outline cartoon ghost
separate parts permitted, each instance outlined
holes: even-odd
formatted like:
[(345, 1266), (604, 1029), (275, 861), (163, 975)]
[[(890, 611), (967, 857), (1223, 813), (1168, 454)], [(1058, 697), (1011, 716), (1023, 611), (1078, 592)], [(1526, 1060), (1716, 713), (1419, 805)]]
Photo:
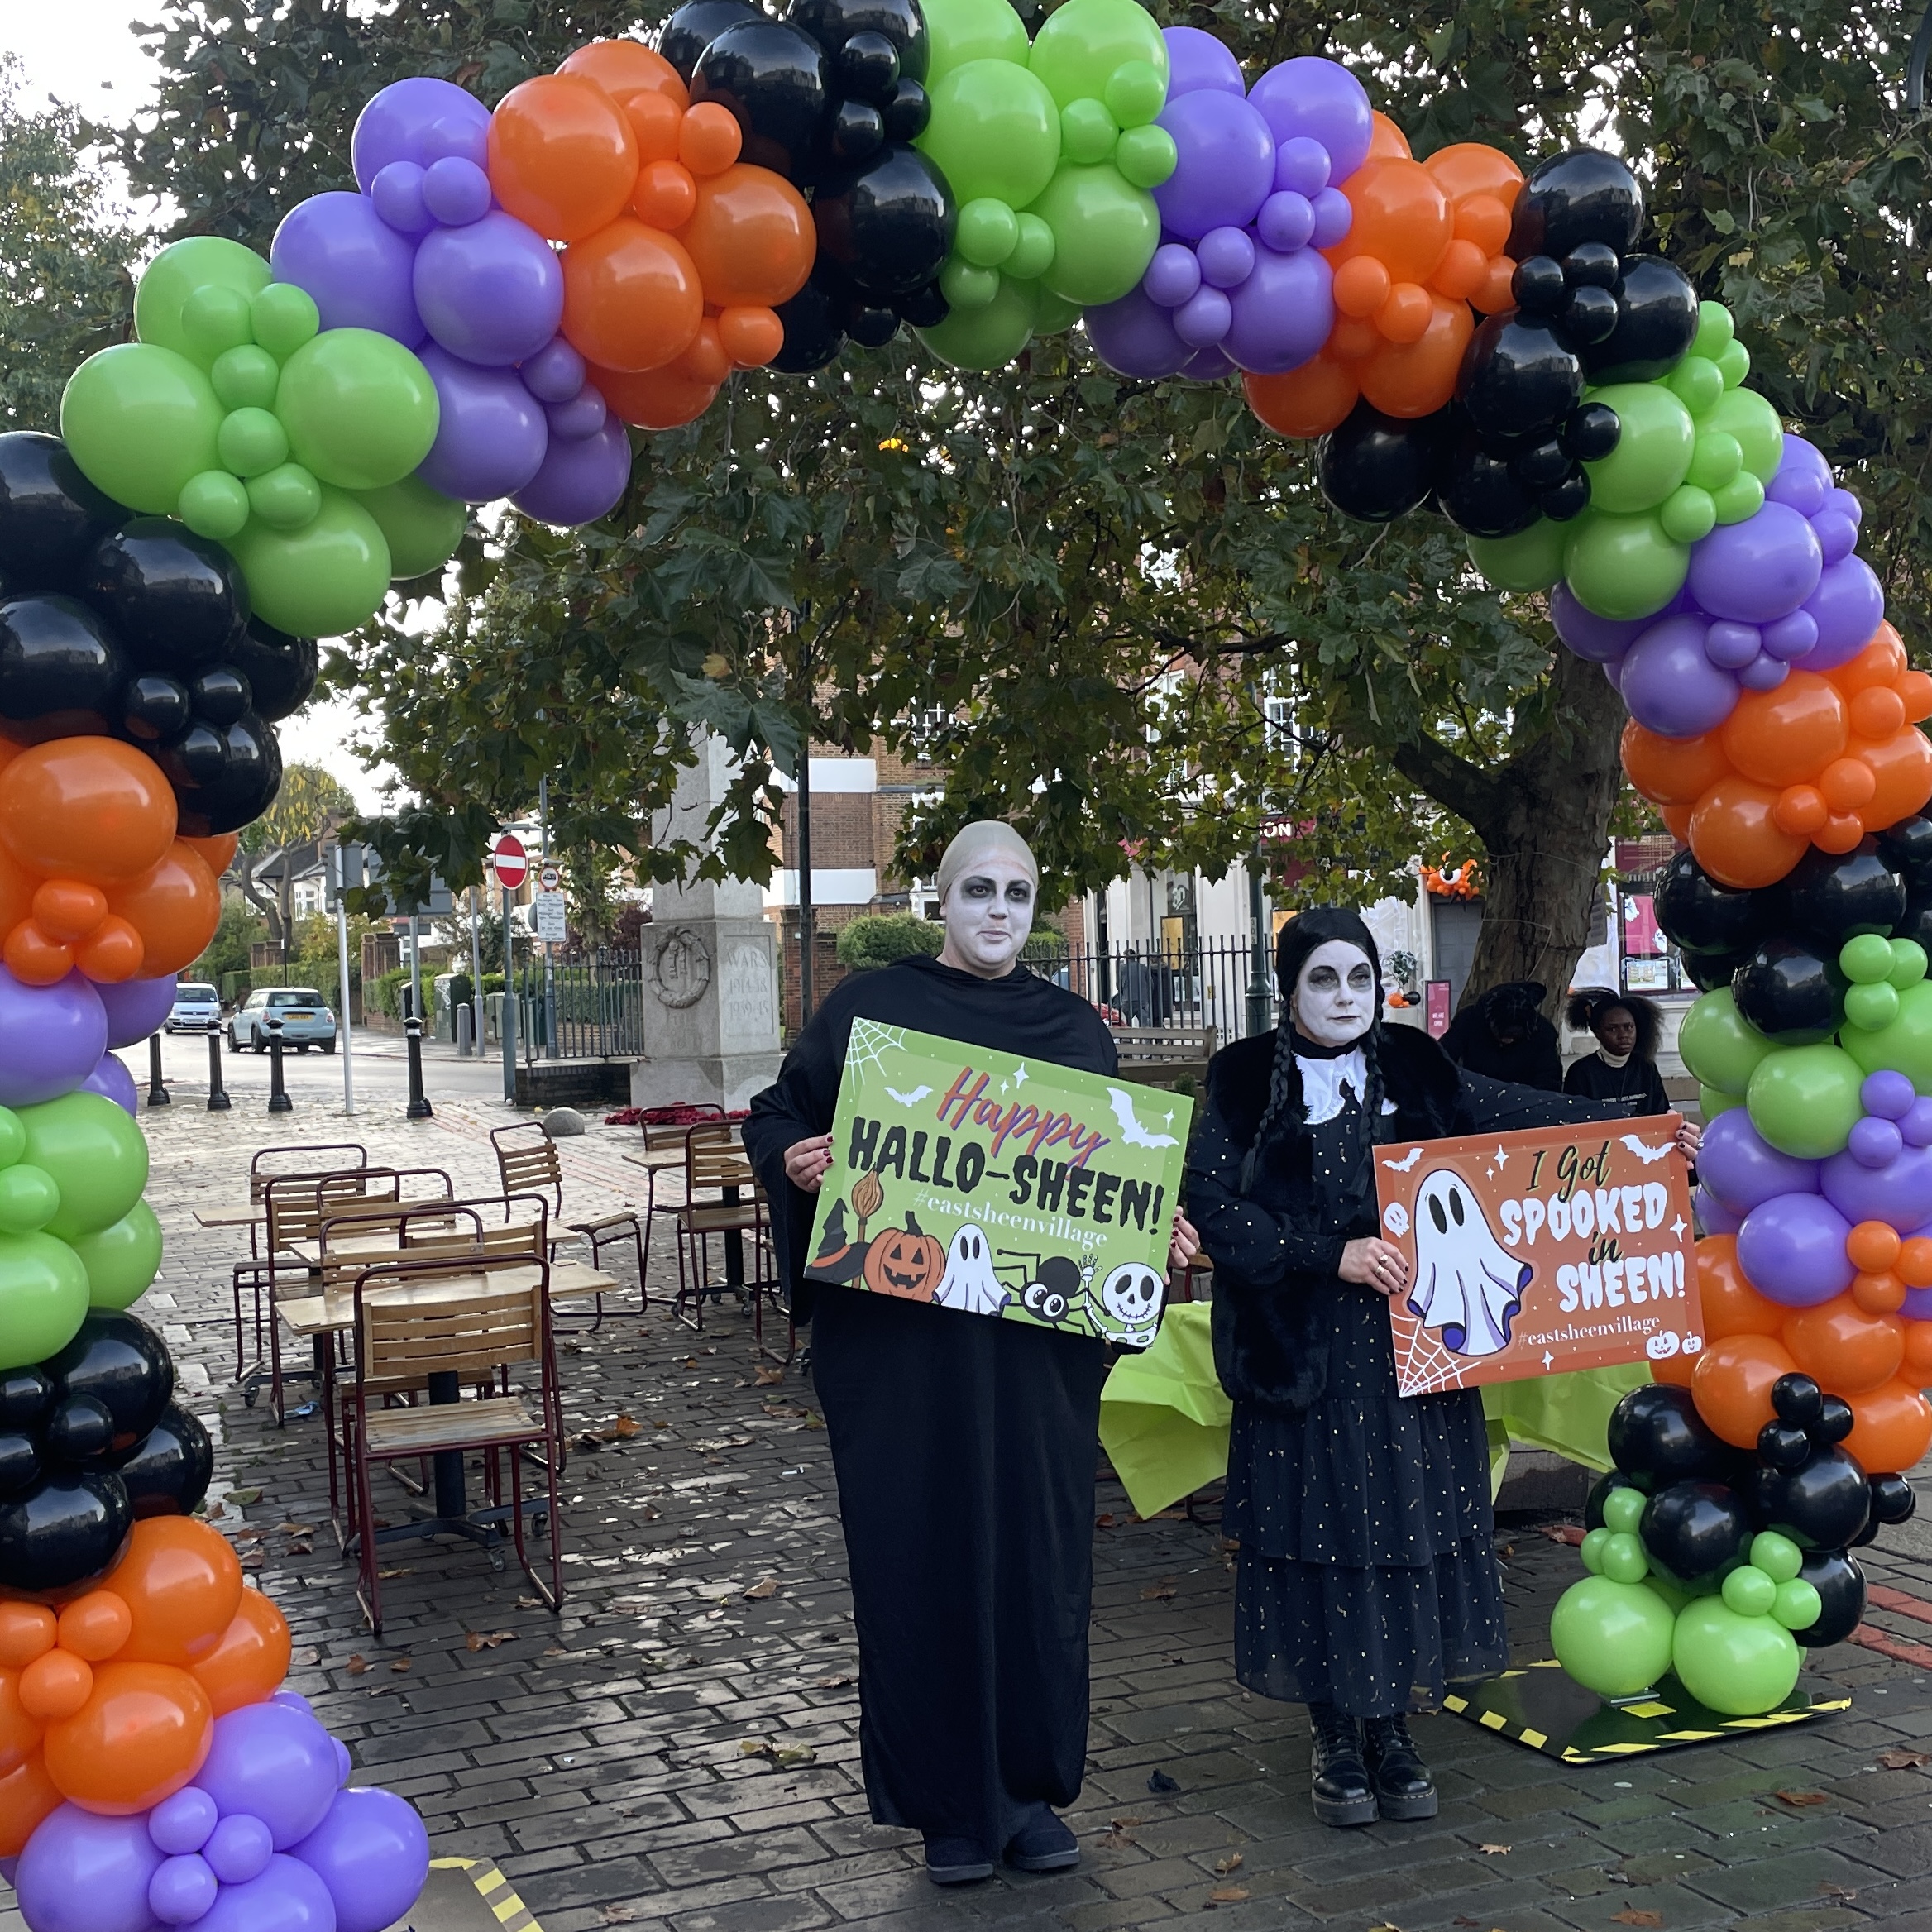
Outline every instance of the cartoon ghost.
[(1154, 1341), (1164, 1297), (1164, 1280), (1160, 1274), (1142, 1263), (1126, 1263), (1115, 1267), (1102, 1281), (1097, 1306), (1091, 1310), (1094, 1328), (1111, 1341), (1134, 1348), (1146, 1348)]
[(978, 1224), (967, 1222), (954, 1234), (949, 1249), (945, 1272), (933, 1295), (934, 1301), (949, 1308), (983, 1314), (997, 1314), (1011, 1298), (1011, 1291), (998, 1279), (993, 1268), (992, 1245), (987, 1234)]
[(1416, 1277), (1408, 1306), (1426, 1327), (1438, 1331), (1444, 1346), (1454, 1353), (1477, 1357), (1496, 1354), (1509, 1344), (1513, 1323), (1534, 1270), (1509, 1253), (1496, 1241), (1466, 1181), (1452, 1170), (1436, 1170), (1425, 1176), (1417, 1193), (1415, 1214)]

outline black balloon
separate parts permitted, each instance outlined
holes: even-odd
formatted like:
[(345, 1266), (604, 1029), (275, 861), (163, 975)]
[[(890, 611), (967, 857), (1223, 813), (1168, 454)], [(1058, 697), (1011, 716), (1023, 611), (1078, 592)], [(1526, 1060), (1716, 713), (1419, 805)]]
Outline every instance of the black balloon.
[(1700, 308), (1694, 286), (1676, 266), (1660, 256), (1644, 255), (1626, 259), (1616, 291), (1617, 321), (1609, 337), (1586, 350), (1585, 359), (1595, 383), (1651, 381), (1661, 378), (1690, 350), (1700, 323)]
[(188, 672), (219, 661), (251, 614), (246, 582), (231, 556), (221, 545), (167, 518), (137, 518), (99, 543), (87, 562), (82, 594), (113, 623), (131, 653), (146, 667)]
[(812, 276), (797, 294), (776, 309), (784, 332), (782, 347), (768, 366), (782, 374), (806, 374), (830, 365), (848, 340), (843, 322), (848, 294), (828, 271), (815, 266)]
[(901, 320), (913, 328), (931, 328), (945, 320), (951, 307), (936, 279), (922, 287), (897, 299), (894, 305)]
[[(92, 1466), (110, 1466), (116, 1446), (115, 1419), (104, 1402), (92, 1395), (80, 1394), (59, 1401), (42, 1433), (42, 1447), (53, 1462)], [(126, 1445), (130, 1454), (134, 1445)]]
[(847, 99), (839, 102), (830, 113), (826, 136), (827, 165), (836, 169), (867, 160), (883, 148), (886, 138), (883, 116), (878, 108), (863, 100)]
[(1734, 995), (1738, 1011), (1758, 1031), (1770, 1036), (1802, 1033), (1822, 1037), (1834, 1031), (1842, 1020), (1842, 999), (1848, 982), (1834, 961), (1827, 962), (1796, 941), (1779, 938), (1765, 939), (1734, 976)]
[(1530, 528), (1542, 514), (1535, 495), (1518, 479), (1520, 467), (1489, 452), (1473, 428), (1466, 430), (1448, 457), (1437, 481), (1437, 500), (1442, 512), (1458, 528), (1479, 538), (1503, 538)]
[(1799, 1371), (1777, 1377), (1772, 1386), (1771, 1399), (1775, 1415), (1782, 1422), (1807, 1432), (1820, 1420), (1823, 1412), (1823, 1394), (1815, 1379)]
[(1616, 297), (1609, 289), (1587, 284), (1573, 289), (1559, 318), (1569, 338), (1583, 350), (1606, 342), (1616, 329), (1619, 313)]
[(1906, 895), (1903, 880), (1883, 862), (1875, 839), (1867, 837), (1853, 852), (1838, 856), (1810, 846), (1784, 882), (1782, 890), (1791, 926), (1834, 955), (1848, 939), (1866, 932), (1889, 935), (1905, 915)]
[(1686, 975), (1700, 991), (1709, 992), (1731, 986), (1735, 973), (1748, 962), (1751, 956), (1748, 953), (1701, 954), (1682, 954), (1681, 963)]
[(158, 672), (144, 674), (129, 680), (121, 691), (118, 728), (126, 737), (144, 746), (158, 745), (185, 732), (193, 720), (193, 710), (187, 686), (174, 677)]
[(1554, 522), (1571, 521), (1590, 505), (1590, 490), (1588, 476), (1579, 469), (1574, 471), (1560, 482), (1538, 493), (1537, 504), (1543, 514)]
[(1821, 1396), (1819, 1418), (1809, 1427), (1808, 1433), (1815, 1444), (1834, 1444), (1843, 1441), (1850, 1434), (1857, 1419), (1850, 1404), (1843, 1397), (1827, 1392)]
[[(282, 772), (281, 754), (273, 729), (248, 712), (220, 734), (225, 754), (218, 773), (188, 788), (176, 786), (179, 827), (184, 836), (199, 837), (240, 830), (266, 811), (279, 790)], [(175, 782), (170, 760), (175, 747), (161, 760), (164, 772)]]
[(1921, 815), (1904, 820), (1877, 834), (1877, 851), (1883, 864), (1905, 878), (1909, 894), (1915, 895), (1932, 887), (1932, 819)]
[(843, 318), (844, 327), (850, 339), (862, 347), (880, 348), (892, 341), (898, 331), (899, 319), (897, 309), (882, 299), (868, 296), (855, 289), (849, 298)]
[(1582, 399), (1584, 365), (1565, 335), (1552, 325), (1533, 316), (1512, 313), (1490, 317), (1478, 328), (1466, 356), (1461, 378), (1461, 397), (1471, 417), (1485, 436), (1529, 436), (1561, 424)]
[(1750, 1519), (1743, 1502), (1728, 1485), (1708, 1481), (1681, 1481), (1659, 1489), (1646, 1504), (1638, 1532), (1646, 1550), (1659, 1566), (1676, 1581), (1687, 1583), (1721, 1571), (1736, 1560), (1752, 1532)]
[(132, 1507), (123, 1484), (112, 1472), (63, 1469), (21, 1494), (0, 1502), (0, 1588), (36, 1595), (68, 1590), (102, 1576), (118, 1561), (132, 1522)]
[(227, 774), (230, 758), (226, 733), (206, 720), (192, 719), (188, 728), (161, 749), (157, 760), (177, 795), (178, 810), (183, 800), (192, 797), (201, 789), (218, 786)]
[(1865, 1528), (1870, 1508), (1870, 1490), (1864, 1471), (1853, 1457), (1835, 1446), (1815, 1449), (1805, 1463), (1796, 1471), (1771, 1472), (1771, 1480), (1760, 1485), (1758, 1501), (1766, 1526), (1791, 1536), (1808, 1547), (1829, 1548), (1845, 1547)]
[(1600, 461), (1614, 452), (1620, 440), (1622, 425), (1613, 408), (1600, 402), (1586, 402), (1573, 411), (1561, 429), (1562, 447), (1573, 459), (1584, 462)]
[(1638, 1486), (1652, 1491), (1676, 1483), (1723, 1475), (1733, 1461), (1733, 1453), (1699, 1416), (1689, 1390), (1667, 1384), (1654, 1384), (1632, 1390), (1619, 1400), (1608, 1424), (1609, 1447), (1616, 1467), (1633, 1479)]
[(1811, 1584), (1820, 1597), (1822, 1607), (1819, 1619), (1807, 1628), (1792, 1632), (1798, 1643), (1807, 1647), (1821, 1647), (1844, 1640), (1862, 1620), (1866, 1602), (1866, 1582), (1861, 1566), (1842, 1549), (1816, 1549), (1806, 1552), (1799, 1573), (1801, 1579)]
[(0, 1497), (17, 1494), (32, 1486), (43, 1475), (44, 1465), (40, 1447), (32, 1436), (22, 1432), (0, 1432)]
[(1318, 477), (1324, 496), (1345, 515), (1370, 522), (1389, 522), (1426, 502), (1433, 490), (1447, 412), (1413, 420), (1386, 417), (1365, 401), (1357, 404), (1348, 418), (1318, 444)]
[(1915, 892), (1908, 897), (1904, 915), (1893, 928), (1891, 937), (1912, 940), (1927, 949), (1929, 955), (1932, 955), (1932, 891), (1921, 897)]
[(742, 160), (799, 180), (808, 177), (830, 98), (825, 55), (816, 41), (796, 26), (760, 17), (726, 27), (702, 50), (690, 84), (693, 103), (714, 100), (726, 108), (739, 122), (743, 136)]
[(1891, 1527), (1910, 1520), (1915, 1513), (1915, 1493), (1909, 1480), (1896, 1472), (1872, 1475), (1870, 1480), (1872, 1517), (1876, 1523)]
[(315, 639), (294, 638), (267, 625), (257, 617), (232, 643), (225, 658), (247, 679), (252, 696), (252, 710), (266, 723), (273, 724), (292, 714), (308, 700), (318, 677), (319, 655)]
[(117, 715), (117, 694), (128, 667), (122, 652), (94, 612), (70, 596), (52, 595), (22, 597), (0, 605), (0, 715), (17, 737), (35, 739), (105, 731)]
[(872, 31), (855, 33), (835, 52), (834, 67), (836, 81), (846, 94), (881, 106), (892, 98), (901, 73), (899, 50), (889, 38)]
[(882, 38), (897, 53), (895, 81), (901, 74), (917, 83), (925, 80), (930, 63), (930, 43), (925, 22), (916, 0), (792, 0), (785, 17), (815, 37), (827, 51), (836, 55), (854, 36)]
[(1763, 1426), (1757, 1438), (1757, 1453), (1763, 1462), (1772, 1470), (1786, 1471), (1796, 1469), (1809, 1459), (1812, 1447), (1810, 1437), (1796, 1425), (1773, 1419)]
[(1585, 243), (1602, 243), (1620, 257), (1633, 250), (1644, 223), (1642, 189), (1627, 166), (1614, 156), (1600, 151), (1580, 148), (1542, 162), (1531, 170), (1518, 195), (1506, 252), (1514, 260), (1542, 255), (1567, 258)]
[(744, 0), (689, 0), (674, 11), (658, 30), (657, 50), (688, 85), (705, 46), (727, 27), (765, 18), (758, 8)]
[(1619, 1489), (1636, 1489), (1637, 1485), (1620, 1471), (1613, 1470), (1600, 1475), (1589, 1491), (1585, 1505), (1584, 1519), (1586, 1530), (1605, 1527), (1604, 1511), (1604, 1500), (1614, 1491)]
[(16, 592), (72, 590), (89, 553), (105, 534), (124, 520), (128, 513), (88, 482), (59, 437), (34, 432), (0, 433), (0, 576)]
[(230, 664), (220, 664), (198, 674), (188, 686), (194, 714), (223, 729), (232, 724), (251, 708), (252, 694), (248, 681)]
[(1653, 912), (1660, 926), (1684, 954), (1748, 954), (1775, 925), (1775, 901), (1767, 892), (1727, 888), (1709, 876), (1688, 849), (1678, 852), (1658, 873), (1653, 888)]
[(190, 1514), (205, 1495), (213, 1474), (213, 1448), (206, 1431), (198, 1418), (170, 1403), (130, 1461), (117, 1471), (136, 1518), (163, 1514)]
[(90, 1310), (70, 1343), (44, 1365), (54, 1389), (56, 1419), (74, 1404), (98, 1404), (108, 1420), (106, 1436), (94, 1456), (115, 1463), (129, 1458), (159, 1420), (172, 1396), (175, 1370), (162, 1338), (136, 1317), (122, 1311)]
[(0, 1373), (0, 1430), (27, 1430), (39, 1427), (53, 1401), (52, 1384), (39, 1367), (26, 1366)]
[(931, 109), (930, 98), (922, 84), (903, 77), (895, 85), (881, 109), (887, 140), (897, 143), (915, 141), (930, 122)]
[(856, 288), (871, 295), (890, 298), (912, 294), (931, 282), (951, 251), (957, 221), (957, 204), (942, 175), (915, 148), (901, 146), (884, 148), (861, 169), (830, 177), (819, 187), (812, 204), (820, 251), (849, 276)]
[(1533, 255), (1518, 261), (1513, 275), (1512, 293), (1518, 307), (1533, 314), (1553, 315), (1560, 311), (1568, 299), (1569, 288), (1562, 264), (1550, 256)]

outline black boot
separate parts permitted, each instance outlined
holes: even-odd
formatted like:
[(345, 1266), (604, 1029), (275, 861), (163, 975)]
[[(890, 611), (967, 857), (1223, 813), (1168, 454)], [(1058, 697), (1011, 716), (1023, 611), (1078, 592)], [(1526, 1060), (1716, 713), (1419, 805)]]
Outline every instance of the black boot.
[(1398, 1820), (1419, 1820), (1437, 1816), (1439, 1798), (1431, 1775), (1408, 1734), (1404, 1717), (1390, 1718), (1370, 1718), (1363, 1724), (1365, 1762), (1382, 1818)]
[(1378, 1815), (1376, 1800), (1365, 1768), (1356, 1719), (1328, 1704), (1308, 1705), (1312, 1729), (1311, 1793), (1314, 1811), (1319, 1821), (1334, 1827), (1350, 1827), (1374, 1822)]

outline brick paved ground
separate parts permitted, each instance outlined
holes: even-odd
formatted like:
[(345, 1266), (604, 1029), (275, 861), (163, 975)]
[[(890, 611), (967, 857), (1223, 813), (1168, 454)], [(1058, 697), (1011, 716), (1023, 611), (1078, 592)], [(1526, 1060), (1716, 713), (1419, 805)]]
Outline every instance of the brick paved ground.
[[(1313, 1823), (1305, 1797), (1306, 1727), (1297, 1711), (1244, 1695), (1229, 1675), (1231, 1575), (1217, 1528), (1179, 1515), (1140, 1523), (1110, 1480), (1097, 1493), (1093, 1732), (1078, 1872), (935, 1894), (906, 1837), (869, 1824), (858, 1782), (854, 1650), (826, 1446), (808, 1384), (763, 1384), (735, 1312), (701, 1337), (629, 1300), (595, 1336), (567, 1336), (562, 1359), (572, 1432), (610, 1432), (607, 1442), (572, 1455), (565, 1517), (570, 1598), (555, 1619), (474, 1548), (418, 1542), (395, 1551), (383, 1641), (368, 1636), (328, 1530), (318, 1422), (278, 1429), (229, 1393), (225, 1274), (242, 1238), (194, 1227), (194, 1204), (239, 1197), (249, 1152), (266, 1141), (337, 1138), (347, 1123), (317, 1108), (272, 1123), (252, 1108), (211, 1118), (184, 1088), (175, 1109), (147, 1120), (169, 1260), (150, 1317), (165, 1321), (194, 1402), (221, 1430), (220, 1516), (296, 1629), (295, 1683), (352, 1748), (364, 1778), (406, 1793), (423, 1810), (439, 1852), (495, 1858), (549, 1932), (629, 1925), (643, 1932), (787, 1932), (856, 1924), (868, 1932), (960, 1932), (997, 1924), (1095, 1932), (1216, 1911), (1215, 1932), (1312, 1925), (1545, 1932), (1734, 1925), (1789, 1932), (1880, 1922), (1901, 1932), (1932, 1932), (1932, 1668), (1845, 1645), (1820, 1659), (1825, 1677), (1856, 1690), (1855, 1710), (1828, 1724), (1628, 1763), (1572, 1770), (1444, 1716), (1416, 1724), (1444, 1791), (1438, 1820), (1338, 1834)], [(395, 1107), (361, 1117), (355, 1134), (390, 1159), (450, 1167), (465, 1188), (489, 1184), (491, 1107), (445, 1106), (434, 1121), (407, 1126)], [(1573, 1552), (1518, 1523), (1499, 1536), (1522, 1657), (1541, 1656), (1549, 1604), (1577, 1571)], [(619, 1132), (563, 1144), (576, 1208), (642, 1193)], [(1891, 1587), (1932, 1599), (1932, 1537), (1910, 1525), (1872, 1566)], [(1872, 1621), (1909, 1645), (1932, 1627), (1880, 1613)], [(652, 1269), (662, 1294), (668, 1243)]]

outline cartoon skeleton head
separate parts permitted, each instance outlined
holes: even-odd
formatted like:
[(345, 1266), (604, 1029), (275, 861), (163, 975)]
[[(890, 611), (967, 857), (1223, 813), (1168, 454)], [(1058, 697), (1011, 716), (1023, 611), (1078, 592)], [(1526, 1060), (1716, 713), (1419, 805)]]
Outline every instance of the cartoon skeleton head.
[(968, 1221), (954, 1231), (949, 1247), (946, 1270), (932, 1298), (945, 1307), (983, 1314), (997, 1314), (1012, 1298), (1010, 1291), (994, 1271), (992, 1244), (983, 1228)]
[(1466, 1182), (1452, 1170), (1438, 1169), (1425, 1176), (1417, 1193), (1415, 1217), (1416, 1279), (1408, 1306), (1426, 1327), (1439, 1332), (1443, 1346), (1453, 1353), (1472, 1356), (1492, 1356), (1508, 1346), (1512, 1324), (1534, 1271), (1530, 1265), (1508, 1253), (1496, 1240)]
[(1098, 1324), (1113, 1339), (1143, 1346), (1152, 1341), (1164, 1298), (1164, 1283), (1161, 1275), (1144, 1264), (1136, 1262), (1117, 1265), (1103, 1279), (1098, 1296), (1102, 1319)]

